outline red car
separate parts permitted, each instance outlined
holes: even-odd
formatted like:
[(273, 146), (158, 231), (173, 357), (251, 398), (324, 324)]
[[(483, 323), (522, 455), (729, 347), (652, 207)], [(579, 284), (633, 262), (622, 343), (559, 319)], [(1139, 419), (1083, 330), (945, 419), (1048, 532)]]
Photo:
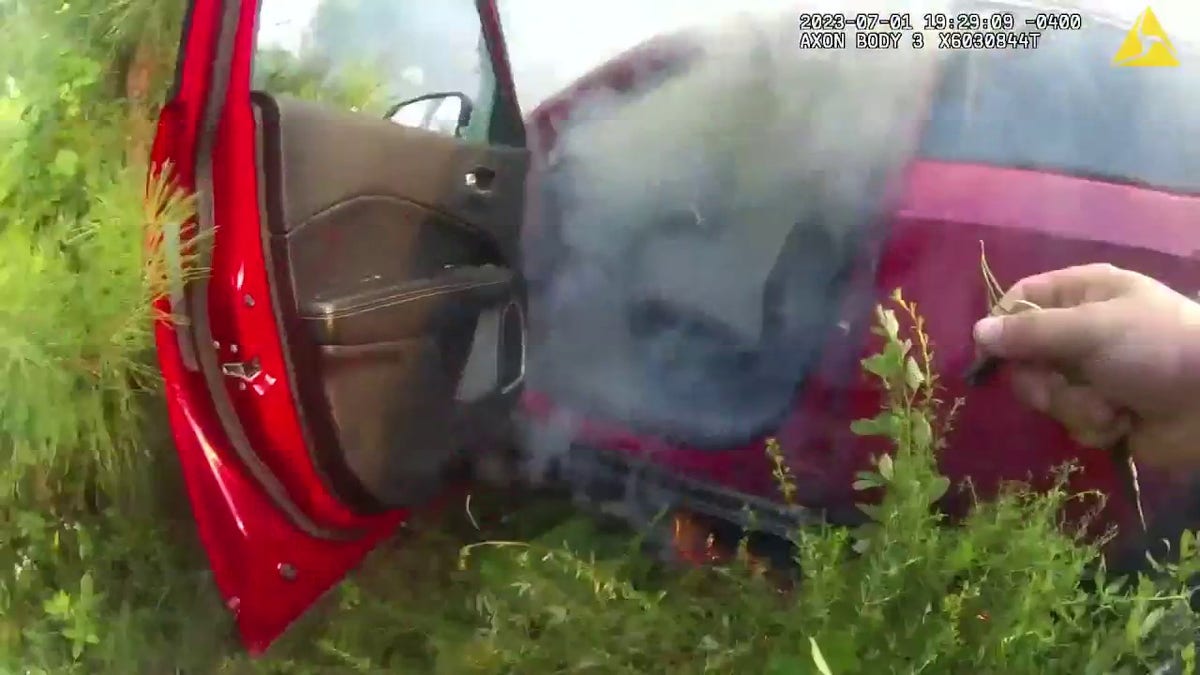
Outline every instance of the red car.
[[(553, 447), (559, 475), (594, 497), (655, 511), (664, 506), (735, 520), (750, 502), (776, 527), (808, 517), (852, 518), (852, 477), (883, 445), (849, 432), (851, 420), (873, 414), (879, 402), (857, 361), (874, 347), (867, 332), (872, 307), (897, 287), (922, 307), (949, 398), (967, 394), (960, 376), (973, 356), (970, 326), (986, 310), (979, 268), (980, 241), (1001, 281), (1078, 263), (1104, 261), (1149, 273), (1183, 290), (1200, 289), (1200, 144), (1199, 54), (1175, 42), (1180, 68), (1118, 68), (1111, 62), (1128, 28), (1085, 15), (1083, 30), (1045, 31), (1039, 49), (948, 53), (929, 92), (917, 152), (835, 209), (815, 210), (781, 243), (764, 275), (724, 271), (730, 282), (761, 297), (760, 325), (747, 333), (703, 302), (666, 292), (627, 298), (609, 324), (626, 327), (619, 359), (597, 335), (555, 331), (603, 306), (595, 292), (564, 293), (562, 284), (592, 263), (562, 232), (572, 213), (570, 158), (556, 162), (555, 141), (580, 102), (603, 90), (631, 97), (685, 73), (699, 45), (683, 36), (659, 39), (619, 56), (522, 118), (494, 0), (475, 2), (490, 85), (481, 99), (451, 91), (421, 98), (453, 106), (452, 133), (415, 129), (357, 112), (252, 90), (258, 0), (192, 0), (174, 88), (160, 120), (153, 158), (199, 195), (197, 251), (211, 273), (176, 286), (161, 306), (187, 319), (157, 327), (158, 354), (167, 389), (171, 424), (199, 531), (221, 591), (250, 651), (261, 651), (417, 507), (447, 490), (456, 469), (508, 447), (507, 423), (520, 408), (524, 450)], [(943, 460), (946, 473), (986, 489), (1003, 479), (1044, 478), (1052, 468), (1082, 455), (1079, 486), (1114, 492), (1110, 517), (1124, 523), (1132, 514), (1106, 456), (1081, 451), (1052, 423), (1018, 407), (1001, 381), (969, 394)], [(646, 238), (617, 257), (616, 276), (638, 274), (638, 254), (721, 212), (719, 172), (712, 202), (669, 205), (656, 213), (624, 213)], [(1200, 495), (1190, 477), (1142, 476), (1146, 507), (1154, 532), (1166, 535), (1200, 519)], [(762, 443), (776, 436), (796, 474), (805, 511), (779, 508)], [(832, 218), (853, 235), (848, 249), (823, 240)], [(1027, 10), (997, 4), (986, 10), (1024, 17)]]

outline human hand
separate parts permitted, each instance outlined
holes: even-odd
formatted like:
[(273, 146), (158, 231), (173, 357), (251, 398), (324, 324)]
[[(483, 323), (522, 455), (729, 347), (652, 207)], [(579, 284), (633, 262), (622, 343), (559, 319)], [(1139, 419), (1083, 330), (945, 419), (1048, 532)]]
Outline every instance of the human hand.
[(1200, 412), (1200, 304), (1147, 276), (1107, 264), (1092, 264), (1053, 271), (1022, 279), (999, 301), (1002, 308), (1011, 309), (1025, 301), (1041, 308), (984, 318), (975, 325), (975, 341), (982, 354), (1003, 358), (1013, 364), (1012, 380), (1017, 394), (1026, 404), (1057, 419), (1079, 443), (1105, 449), (1127, 434), (1134, 457), (1154, 465), (1200, 465)]

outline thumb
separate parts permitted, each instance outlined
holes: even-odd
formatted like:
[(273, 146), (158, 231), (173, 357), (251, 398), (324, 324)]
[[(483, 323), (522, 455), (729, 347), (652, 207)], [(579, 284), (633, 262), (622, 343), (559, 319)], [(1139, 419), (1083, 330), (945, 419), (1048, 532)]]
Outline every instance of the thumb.
[(1026, 311), (1011, 315), (986, 317), (975, 324), (974, 335), (978, 347), (985, 353), (1005, 359), (1048, 362), (1071, 361), (1087, 357), (1105, 342), (1106, 326), (1099, 304), (1089, 304), (1066, 308), (1052, 308)]

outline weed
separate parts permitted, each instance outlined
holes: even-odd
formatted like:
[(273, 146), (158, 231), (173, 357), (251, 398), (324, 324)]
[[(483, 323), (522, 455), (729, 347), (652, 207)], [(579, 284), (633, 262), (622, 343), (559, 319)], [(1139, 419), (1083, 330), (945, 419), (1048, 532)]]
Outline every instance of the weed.
[[(498, 548), (479, 564), (491, 574), (478, 603), (479, 627), (470, 647), (441, 655), (442, 672), (589, 672), (950, 673), (1143, 673), (1172, 658), (1191, 664), (1198, 621), (1188, 608), (1189, 577), (1197, 571), (1194, 535), (1183, 537), (1181, 564), (1158, 566), (1158, 574), (1130, 580), (1105, 578), (1099, 545), (1063, 523), (1063, 509), (1073, 498), (1063, 480), (1047, 493), (1036, 493), (1019, 484), (1008, 485), (995, 500), (976, 503), (962, 522), (951, 526), (935, 507), (951, 486), (937, 468), (937, 455), (958, 402), (941, 402), (931, 352), (916, 305), (895, 293), (891, 308), (877, 307), (875, 332), (882, 340), (881, 350), (862, 363), (886, 394), (879, 415), (854, 423), (856, 433), (888, 437), (893, 448), (859, 476), (855, 487), (880, 497), (861, 506), (871, 520), (855, 530), (828, 526), (798, 530), (794, 537), (803, 584), (785, 594), (743, 563), (683, 573), (652, 585), (620, 574), (621, 559), (604, 561), (560, 549)], [(776, 468), (782, 494), (789, 494), (787, 472)], [(777, 445), (768, 443), (768, 454), (780, 456)]]

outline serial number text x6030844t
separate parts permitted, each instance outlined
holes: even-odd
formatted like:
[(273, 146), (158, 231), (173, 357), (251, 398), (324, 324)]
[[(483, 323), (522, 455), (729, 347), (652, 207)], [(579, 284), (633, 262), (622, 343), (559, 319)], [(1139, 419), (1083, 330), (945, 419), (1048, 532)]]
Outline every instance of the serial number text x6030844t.
[[(851, 41), (849, 31), (835, 30), (813, 30), (801, 32), (798, 37), (798, 48), (809, 50), (844, 50), (852, 47), (857, 50), (894, 50), (904, 48), (923, 49), (930, 45), (925, 34), (921, 32), (885, 31), (855, 31)], [(940, 50), (1022, 50), (1037, 49), (1040, 43), (1041, 33), (1030, 31), (943, 31), (937, 33), (936, 48)]]
[(1041, 33), (1030, 31), (944, 31), (938, 33), (938, 49), (953, 50), (1000, 50), (1015, 49), (1022, 50), (1037, 49), (1040, 42)]

